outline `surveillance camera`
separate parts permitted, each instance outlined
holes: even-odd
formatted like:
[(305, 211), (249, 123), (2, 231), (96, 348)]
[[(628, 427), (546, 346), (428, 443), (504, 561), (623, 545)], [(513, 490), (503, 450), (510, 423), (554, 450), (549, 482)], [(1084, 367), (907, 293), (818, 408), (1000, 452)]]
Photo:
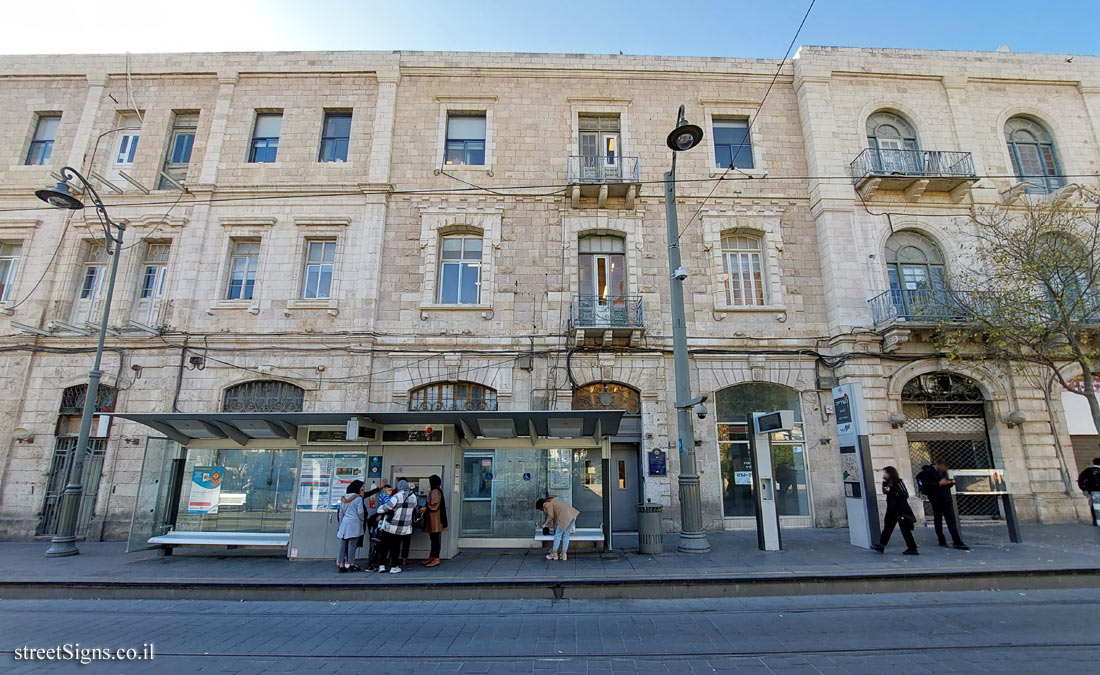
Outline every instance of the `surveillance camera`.
[(705, 419), (708, 413), (708, 408), (701, 402), (695, 405), (693, 409), (695, 414), (701, 420)]
[(680, 281), (684, 281), (688, 276), (688, 272), (684, 267), (680, 266), (675, 270), (673, 274), (674, 278)]

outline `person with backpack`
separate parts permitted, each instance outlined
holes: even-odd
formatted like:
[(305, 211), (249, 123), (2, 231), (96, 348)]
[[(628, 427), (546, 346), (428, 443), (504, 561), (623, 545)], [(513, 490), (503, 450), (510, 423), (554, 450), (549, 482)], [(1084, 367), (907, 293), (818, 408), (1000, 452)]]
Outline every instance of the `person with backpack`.
[(388, 504), (379, 507), (379, 512), (383, 514), (379, 527), (381, 531), (382, 561), (378, 569), (379, 573), (386, 573), (388, 563), (390, 575), (402, 572), (402, 568), (399, 564), (403, 547), (406, 552), (412, 535), (414, 515), (419, 507), (417, 496), (406, 479), (400, 478), (397, 483), (397, 490)]
[(907, 546), (902, 555), (919, 555), (917, 544), (913, 536), (913, 530), (916, 522), (916, 518), (908, 502), (909, 493), (896, 468), (892, 466), (886, 466), (883, 470), (882, 492), (886, 495), (887, 506), (882, 533), (879, 542), (872, 545), (872, 549), (885, 554), (885, 548), (888, 543), (895, 526), (899, 526)]
[(1092, 461), (1092, 466), (1086, 468), (1080, 472), (1077, 482), (1079, 488), (1089, 496), (1092, 513), (1093, 525), (1100, 525), (1100, 458), (1094, 458)]
[(939, 546), (944, 547), (948, 546), (943, 531), (943, 525), (945, 521), (952, 540), (953, 547), (960, 550), (970, 550), (968, 546), (964, 544), (959, 533), (951, 495), (951, 490), (956, 482), (949, 476), (947, 463), (941, 458), (937, 458), (933, 465), (925, 465), (917, 477), (918, 484), (931, 503), (934, 517), (934, 524)]
[(337, 511), (339, 524), (337, 534), (340, 541), (337, 559), (338, 573), (344, 573), (357, 571), (361, 569), (355, 563), (356, 549), (365, 529), (366, 517), (363, 498), (364, 484), (362, 480), (355, 480), (347, 486), (346, 494), (352, 497), (346, 501), (342, 498)]

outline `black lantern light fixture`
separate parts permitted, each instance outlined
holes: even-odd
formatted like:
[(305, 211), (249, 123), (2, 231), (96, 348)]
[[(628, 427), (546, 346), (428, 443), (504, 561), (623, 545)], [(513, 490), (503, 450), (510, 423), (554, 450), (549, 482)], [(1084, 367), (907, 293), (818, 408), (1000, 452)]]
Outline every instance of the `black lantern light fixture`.
[(676, 152), (680, 152), (692, 149), (701, 142), (704, 134), (702, 129), (698, 126), (688, 122), (684, 115), (685, 107), (681, 105), (678, 112), (678, 119), (676, 128), (668, 135), (666, 143), (669, 148)]

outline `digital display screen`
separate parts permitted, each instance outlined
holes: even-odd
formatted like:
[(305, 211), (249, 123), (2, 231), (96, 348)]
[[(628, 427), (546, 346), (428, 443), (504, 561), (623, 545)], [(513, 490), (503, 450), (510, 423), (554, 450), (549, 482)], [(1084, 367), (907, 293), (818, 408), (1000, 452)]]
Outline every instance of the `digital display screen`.
[(758, 428), (761, 433), (783, 429), (782, 414), (780, 411), (775, 412), (758, 417)]

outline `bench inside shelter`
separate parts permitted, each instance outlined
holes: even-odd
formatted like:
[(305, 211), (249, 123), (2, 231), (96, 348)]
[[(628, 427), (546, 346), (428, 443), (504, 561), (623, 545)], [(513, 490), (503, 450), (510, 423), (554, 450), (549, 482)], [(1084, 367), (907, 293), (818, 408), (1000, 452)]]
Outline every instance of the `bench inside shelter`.
[[(573, 544), (577, 542), (590, 542), (594, 544), (595, 548), (602, 549), (605, 543), (605, 535), (602, 529), (598, 528), (578, 528), (570, 535), (570, 550), (573, 550)], [(540, 527), (535, 533), (534, 540), (541, 542), (553, 542), (554, 537), (553, 532), (544, 535)]]
[(281, 532), (266, 533), (244, 532), (234, 532), (172, 531), (165, 534), (149, 538), (148, 543), (160, 546), (165, 555), (171, 555), (173, 547), (223, 547), (229, 549), (239, 548), (285, 550), (289, 544), (289, 533)]

